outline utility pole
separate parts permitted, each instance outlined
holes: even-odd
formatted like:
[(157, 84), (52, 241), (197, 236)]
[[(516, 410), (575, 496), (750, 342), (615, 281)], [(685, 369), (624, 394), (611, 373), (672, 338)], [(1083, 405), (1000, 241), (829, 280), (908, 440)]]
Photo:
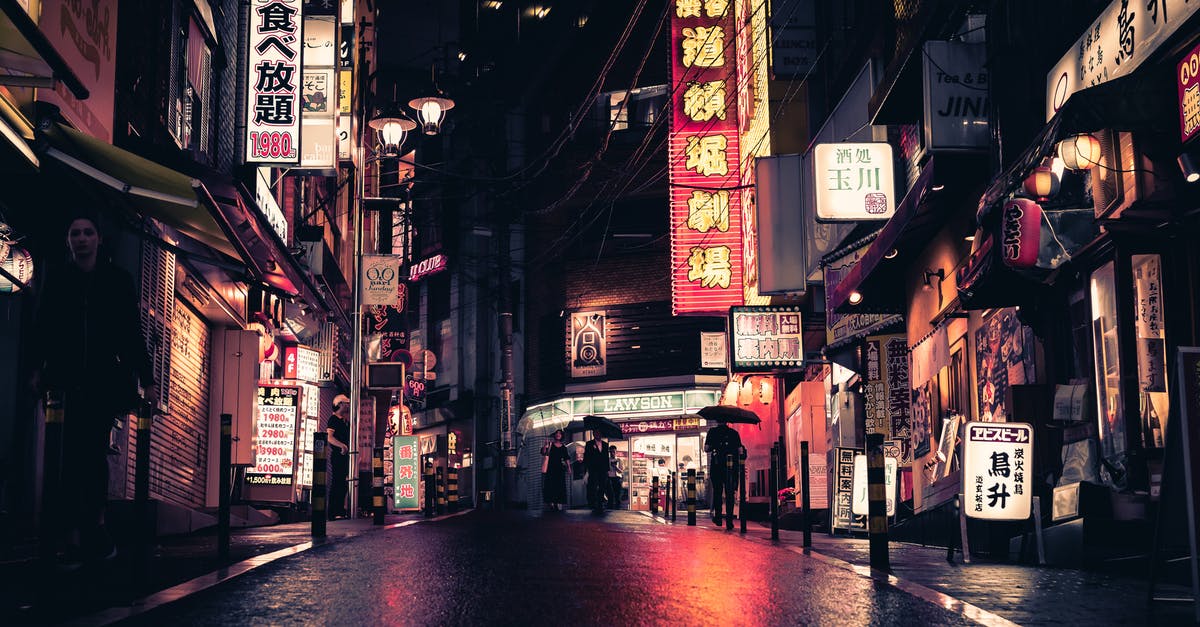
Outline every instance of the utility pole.
[(515, 466), (510, 470), (510, 461), (515, 462), (513, 447), (513, 419), (515, 411), (515, 397), (513, 343), (513, 305), (510, 292), (511, 276), (511, 247), (509, 222), (506, 215), (501, 215), (498, 224), (499, 253), (498, 268), (498, 301), (501, 350), (501, 378), (500, 389), (501, 403), (499, 421), (500, 443), (500, 458), (496, 469), (494, 501), (502, 509), (507, 499), (506, 491), (515, 477)]

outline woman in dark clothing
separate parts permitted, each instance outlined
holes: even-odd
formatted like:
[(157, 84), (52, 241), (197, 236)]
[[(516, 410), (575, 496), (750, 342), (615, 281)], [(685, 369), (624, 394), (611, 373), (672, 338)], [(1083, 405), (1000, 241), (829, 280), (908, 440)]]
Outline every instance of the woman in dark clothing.
[(541, 451), (545, 458), (543, 464), (543, 498), (551, 510), (559, 511), (566, 500), (565, 480), (569, 457), (567, 449), (564, 443), (564, 432), (560, 429), (554, 432), (552, 441), (543, 446)]
[(63, 494), (62, 502), (46, 505), (59, 511), (52, 515), (74, 528), (65, 530), (69, 562), (84, 558), (109, 558), (115, 555), (115, 547), (104, 529), (104, 507), (107, 501), (109, 436), (116, 418), (138, 406), (138, 382), (145, 388), (146, 398), (156, 398), (156, 386), (140, 327), (139, 296), (131, 275), (100, 255), (101, 236), (95, 218), (79, 216), (70, 223), (67, 234), (70, 261), (55, 273), (49, 273), (42, 289), (34, 331), (36, 335), (33, 387), (62, 397), (63, 415), (61, 485), (71, 487), (70, 494)]

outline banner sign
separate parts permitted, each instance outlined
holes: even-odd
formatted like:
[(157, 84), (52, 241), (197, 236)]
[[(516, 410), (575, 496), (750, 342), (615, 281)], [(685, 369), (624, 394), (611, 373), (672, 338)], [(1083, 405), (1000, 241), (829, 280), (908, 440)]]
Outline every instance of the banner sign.
[(909, 411), (910, 395), (908, 353), (906, 334), (871, 336), (866, 337), (865, 418), (865, 434), (876, 433), (905, 442), (902, 453), (898, 456), (904, 464), (911, 460), (911, 451), (907, 445), (911, 431)]
[(803, 361), (802, 331), (800, 306), (764, 306), (760, 307), (733, 307), (730, 312), (732, 335), (732, 357), (731, 372), (760, 371), (801, 366)]
[(618, 423), (624, 435), (635, 435), (644, 433), (699, 430), (700, 426), (700, 418), (696, 416), (684, 416), (686, 417), (655, 420), (638, 420)]
[(575, 378), (605, 376), (607, 372), (606, 326), (605, 328), (606, 314), (603, 310), (590, 312), (572, 312), (571, 317), (571, 340), (570, 349), (571, 377)]
[[(853, 496), (851, 511), (856, 516), (865, 516), (869, 514), (868, 480), (867, 457), (863, 454), (856, 454), (854, 460)], [(885, 489), (886, 499), (886, 516), (895, 516), (896, 491), (898, 472), (898, 460), (888, 455), (884, 460)]]
[(339, 63), (336, 41), (339, 28), (334, 15), (315, 16), (306, 11), (303, 34), (304, 42), (301, 120), (302, 124), (300, 165), (304, 168), (323, 169), (335, 168), (337, 161), (337, 119), (340, 108), (338, 99), (339, 81), (337, 67)]
[(830, 512), (834, 529), (865, 529), (865, 518), (855, 518), (852, 509), (855, 459), (858, 449), (837, 447), (830, 452), (834, 455), (834, 496)]
[(303, 21), (300, 0), (252, 0), (248, 32), (247, 99), (246, 162), (287, 165), (299, 163), (300, 135), (301, 64), (303, 37), (301, 25)]
[(885, 142), (818, 144), (813, 148), (814, 179), (816, 198), (816, 216), (818, 220), (840, 221), (889, 220), (895, 211), (895, 191), (891, 145)]
[(412, 265), (409, 271), (408, 281), (414, 282), (422, 278), (445, 270), (448, 264), (448, 258), (443, 254), (440, 253)]
[(255, 466), (246, 470), (246, 482), (253, 485), (292, 486), (295, 467), (296, 439), (300, 405), (300, 386), (263, 383), (258, 386), (258, 417), (254, 444), (255, 452)]
[(1000, 423), (968, 422), (966, 428), (963, 457), (963, 493), (965, 497), (964, 510), (968, 517), (993, 520), (1026, 520), (1031, 515), (1032, 497), (1033, 429), (1031, 425), (1022, 423)]
[(395, 510), (412, 510), (421, 508), (419, 486), (420, 478), (418, 437), (409, 435), (397, 435), (392, 438), (392, 447), (393, 457), (392, 462), (394, 490), (393, 494)]
[(701, 368), (718, 368), (722, 369), (727, 368), (727, 345), (726, 334), (723, 332), (701, 332)]
[(734, 15), (734, 3), (723, 0), (674, 1), (671, 13), (671, 84), (678, 87), (672, 92), (671, 123), (668, 138), (672, 288), (672, 310), (675, 315), (725, 313), (729, 307), (743, 303), (742, 214), (737, 66), (735, 39), (738, 30)]
[(402, 256), (396, 255), (363, 255), (362, 268), (362, 304), (366, 306), (377, 305), (385, 305), (403, 309), (405, 305), (401, 296), (400, 265)]
[(991, 141), (988, 110), (988, 79), (986, 45), (981, 43), (935, 41), (926, 41), (923, 48), (924, 123), (926, 150), (980, 150), (988, 147)]
[(1046, 120), (1051, 119), (1073, 93), (1131, 73), (1200, 9), (1200, 3), (1188, 0), (1153, 0), (1149, 2), (1130, 2), (1126, 0), (1113, 0), (1100, 16), (1096, 18), (1047, 75), (1046, 82)]
[(1188, 52), (1178, 64), (1176, 73), (1178, 93), (1178, 102), (1180, 114), (1180, 133), (1181, 143), (1187, 142), (1200, 128), (1200, 43)]

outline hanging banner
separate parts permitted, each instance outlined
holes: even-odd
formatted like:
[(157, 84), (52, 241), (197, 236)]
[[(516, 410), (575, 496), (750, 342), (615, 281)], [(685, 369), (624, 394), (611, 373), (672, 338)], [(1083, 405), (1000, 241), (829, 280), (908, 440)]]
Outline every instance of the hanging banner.
[(605, 311), (593, 311), (591, 312), (572, 312), (571, 317), (571, 337), (570, 350), (571, 378), (606, 376), (607, 372), (606, 315)]
[(743, 303), (742, 210), (737, 68), (735, 39), (738, 29), (734, 17), (733, 2), (695, 2), (675, 1), (671, 15), (671, 84), (679, 87), (672, 92), (672, 111), (668, 142), (672, 287), (672, 310), (675, 315), (725, 313), (729, 307)]
[(787, 368), (799, 368), (803, 363), (802, 329), (800, 308), (796, 306), (764, 306), (760, 307), (733, 307), (730, 311), (730, 321), (732, 352), (731, 372), (751, 372)]
[(1189, 51), (1177, 65), (1176, 75), (1178, 92), (1178, 102), (1180, 114), (1180, 131), (1181, 143), (1186, 143), (1200, 128), (1200, 44)]
[(888, 438), (900, 438), (906, 441), (909, 437), (908, 366), (906, 334), (872, 336), (866, 337), (865, 410), (865, 433), (879, 433)]
[(247, 38), (248, 61), (247, 68), (246, 147), (245, 162), (290, 165), (299, 163), (303, 35), (301, 26), (303, 20), (300, 0), (252, 0)]
[(418, 437), (409, 435), (399, 435), (392, 438), (393, 499), (393, 503), (396, 510), (410, 510), (421, 509), (419, 485), (420, 478)]
[(895, 191), (891, 145), (885, 142), (818, 144), (813, 149), (814, 178), (816, 198), (816, 215), (818, 220), (837, 221), (888, 220), (895, 212)]
[(1027, 520), (1032, 512), (1032, 493), (1033, 427), (1023, 423), (992, 423), (970, 422), (966, 426), (963, 454), (963, 494), (965, 498), (963, 509), (968, 517), (993, 520)]
[(403, 297), (406, 293), (401, 290), (400, 272), (401, 256), (395, 255), (363, 255), (362, 268), (362, 304), (366, 306), (377, 305), (385, 305), (402, 309), (406, 304)]
[(726, 334), (723, 332), (701, 332), (701, 368), (717, 368), (722, 369), (727, 368), (727, 345)]

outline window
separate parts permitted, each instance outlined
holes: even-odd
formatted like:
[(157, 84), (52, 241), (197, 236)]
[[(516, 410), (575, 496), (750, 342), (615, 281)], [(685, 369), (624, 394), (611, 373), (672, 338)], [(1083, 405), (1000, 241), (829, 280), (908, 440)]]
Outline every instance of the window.
[(1101, 454), (1108, 459), (1124, 452), (1127, 448), (1126, 431), (1120, 380), (1120, 367), (1114, 263), (1110, 261), (1092, 273), (1090, 284), (1091, 292), (1092, 320)]
[(168, 127), (180, 147), (208, 160), (211, 143), (211, 51), (202, 29), (196, 17), (189, 12), (190, 4), (175, 3), (173, 21), (175, 25), (171, 42), (171, 61), (169, 91)]
[(1143, 439), (1147, 448), (1163, 448), (1170, 398), (1167, 386), (1167, 369), (1162, 285), (1161, 280), (1161, 260), (1158, 254), (1137, 254), (1132, 256), (1132, 271), (1135, 301), (1134, 316), (1138, 374), (1139, 408)]

